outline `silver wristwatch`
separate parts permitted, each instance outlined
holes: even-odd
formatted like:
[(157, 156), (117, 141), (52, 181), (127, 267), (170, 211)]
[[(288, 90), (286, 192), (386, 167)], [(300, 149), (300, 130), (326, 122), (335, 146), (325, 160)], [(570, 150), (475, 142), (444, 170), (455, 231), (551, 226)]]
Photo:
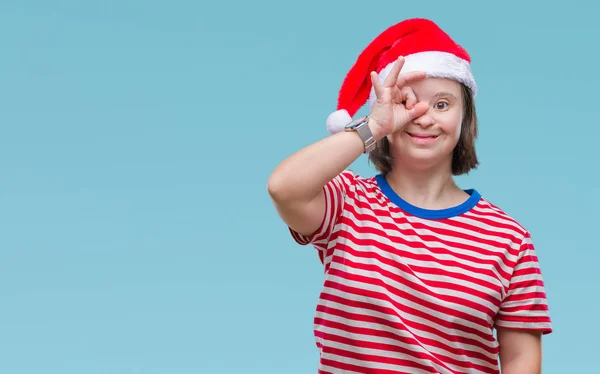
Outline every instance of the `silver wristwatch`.
[(356, 131), (362, 140), (364, 144), (364, 153), (368, 153), (372, 151), (376, 148), (377, 144), (370, 129), (368, 125), (369, 120), (369, 116), (365, 116), (356, 119), (351, 122), (345, 126), (345, 131)]

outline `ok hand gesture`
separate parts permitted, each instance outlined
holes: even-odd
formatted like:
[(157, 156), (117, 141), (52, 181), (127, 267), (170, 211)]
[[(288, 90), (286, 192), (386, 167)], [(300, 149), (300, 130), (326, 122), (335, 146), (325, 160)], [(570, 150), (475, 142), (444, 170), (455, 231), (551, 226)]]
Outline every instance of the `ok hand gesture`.
[(413, 91), (407, 84), (407, 83), (425, 78), (426, 74), (423, 72), (411, 72), (399, 74), (404, 64), (404, 59), (401, 55), (395, 63), (389, 74), (382, 84), (376, 72), (371, 72), (371, 78), (375, 93), (377, 97), (372, 109), (370, 116), (371, 122), (377, 128), (372, 130), (376, 130), (382, 137), (384, 137), (402, 129), (412, 120), (424, 114), (428, 109), (428, 104), (421, 102), (417, 103), (416, 97)]

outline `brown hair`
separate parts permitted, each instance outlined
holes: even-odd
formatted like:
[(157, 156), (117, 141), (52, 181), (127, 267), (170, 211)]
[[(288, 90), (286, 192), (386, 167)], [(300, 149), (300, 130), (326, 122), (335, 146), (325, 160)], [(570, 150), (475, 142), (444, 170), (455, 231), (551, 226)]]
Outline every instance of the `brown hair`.
[[(475, 147), (475, 140), (477, 137), (477, 116), (472, 91), (466, 86), (461, 84), (462, 90), (462, 98), (464, 111), (460, 138), (453, 152), (452, 159), (452, 173), (456, 176), (466, 174), (477, 167), (479, 163), (477, 157)], [(390, 144), (386, 137), (378, 141), (377, 148), (369, 154), (369, 159), (378, 171), (385, 175), (391, 171), (393, 162), (390, 152)]]

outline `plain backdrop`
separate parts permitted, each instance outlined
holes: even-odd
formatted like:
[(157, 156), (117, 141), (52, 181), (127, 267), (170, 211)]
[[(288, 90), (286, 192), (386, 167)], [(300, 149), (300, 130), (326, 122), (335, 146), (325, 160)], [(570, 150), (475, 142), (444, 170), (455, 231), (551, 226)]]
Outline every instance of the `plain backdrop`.
[[(599, 229), (598, 102), (598, 6), (588, 2), (508, 1), (499, 2), (397, 1), (218, 1), (64, 0), (48, 1), (0, 0), (0, 373), (15, 374), (63, 374), (316, 373), (318, 358), (312, 334), (312, 320), (324, 273), (313, 248), (296, 246), (271, 205), (265, 186), (272, 168), (291, 153), (327, 135), (324, 120), (335, 108), (339, 84), (359, 53), (383, 29), (408, 17), (432, 18), (471, 53), (480, 91), (476, 102), (480, 123), (478, 146), (481, 168), (457, 180), (463, 188), (477, 188), (483, 196), (513, 216), (531, 231), (544, 274), (555, 332), (544, 339), (544, 374), (593, 373), (597, 362)], [(352, 167), (361, 175), (372, 175), (376, 172), (363, 156)]]

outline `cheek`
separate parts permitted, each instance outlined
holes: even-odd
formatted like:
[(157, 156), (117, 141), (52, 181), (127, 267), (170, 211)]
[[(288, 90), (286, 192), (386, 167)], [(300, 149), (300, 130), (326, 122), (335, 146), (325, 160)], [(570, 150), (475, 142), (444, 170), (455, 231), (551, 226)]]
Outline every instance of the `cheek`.
[(461, 135), (462, 125), (462, 120), (463, 119), (459, 120), (455, 127), (454, 132), (454, 139), (458, 140), (459, 139)]
[(445, 131), (448, 136), (452, 138), (454, 141), (458, 141), (461, 135), (462, 125), (462, 117), (461, 115), (457, 115), (450, 118), (449, 119)]

